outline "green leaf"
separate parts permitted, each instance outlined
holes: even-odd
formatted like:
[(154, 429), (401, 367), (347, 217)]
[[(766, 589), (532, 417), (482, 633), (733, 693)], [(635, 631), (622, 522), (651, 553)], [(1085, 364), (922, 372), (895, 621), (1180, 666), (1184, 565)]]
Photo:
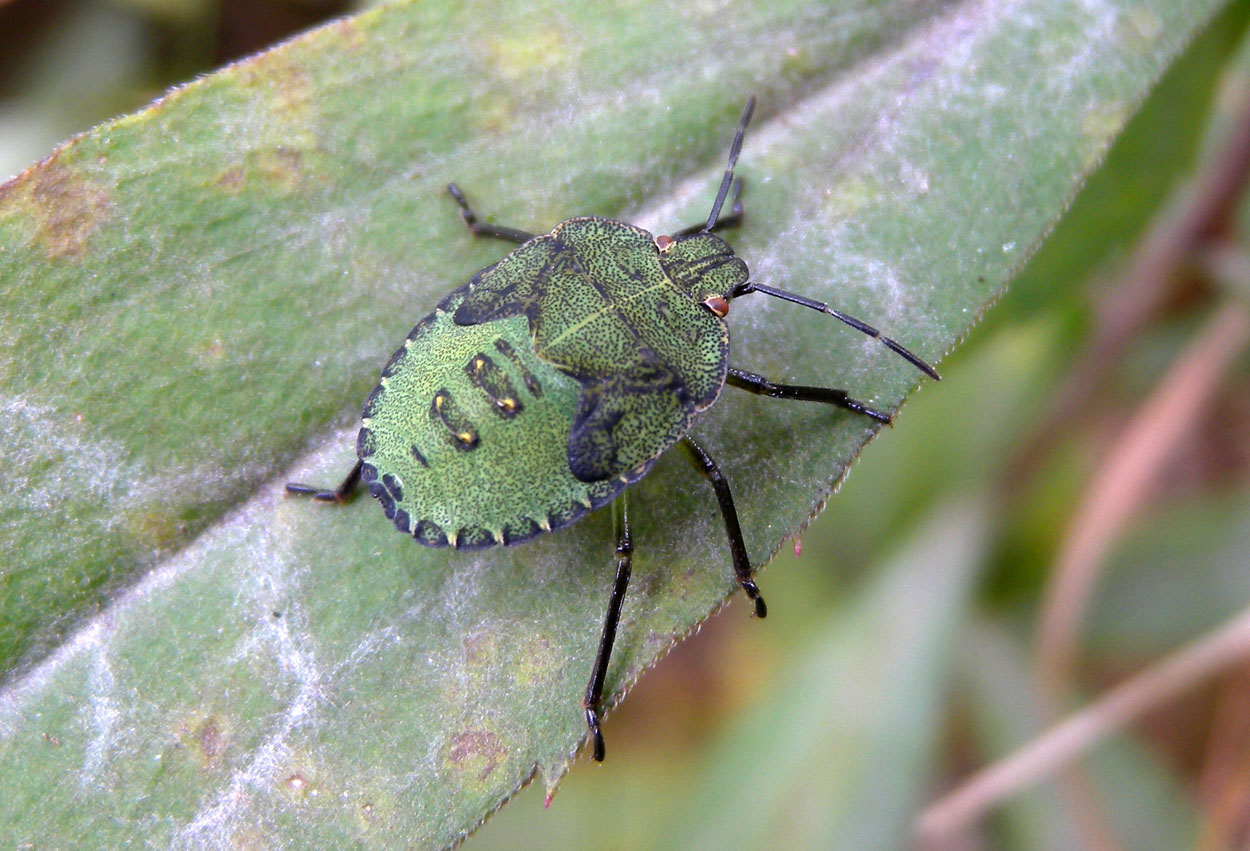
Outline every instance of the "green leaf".
[[(487, 18), (462, 4), (397, 3), (327, 27), (172, 93), (149, 109), (83, 135), (0, 189), (0, 460), (11, 497), (0, 510), (0, 571), (0, 658), (10, 677), (0, 697), (0, 754), (6, 768), (0, 822), (20, 842), (224, 842), (281, 834), (290, 844), (449, 844), (465, 834), (536, 772), (553, 786), (584, 737), (579, 705), (611, 583), (611, 521), (602, 514), (521, 547), (469, 554), (422, 549), (396, 533), (368, 499), (339, 510), (281, 498), (285, 479), (335, 482), (352, 462), (352, 419), (386, 357), (440, 296), (508, 248), (470, 239), (441, 187), (454, 178), (495, 222), (537, 231), (575, 214), (619, 215), (658, 231), (705, 217), (746, 90), (761, 97), (740, 165), (749, 221), (732, 239), (758, 280), (832, 302), (935, 361), (964, 334), (1046, 233), (1151, 84), (1219, 2), (1065, 3), (984, 0), (933, 7), (910, 3), (573, 6), (514, 4)], [(848, 414), (728, 392), (695, 431), (731, 480), (753, 563), (761, 564), (818, 509), (873, 430)], [(635, 491), (635, 575), (608, 681), (613, 698), (733, 591), (728, 553), (712, 493), (680, 458), (665, 458)], [(894, 408), (919, 379), (903, 361), (824, 317), (758, 296), (733, 305), (734, 363), (780, 380), (835, 384), (880, 407)]]
[(861, 594), (834, 609), (816, 630), (807, 651), (779, 676), (775, 694), (723, 735), (686, 806), (674, 808), (681, 816), (659, 833), (678, 847), (745, 848), (901, 848), (907, 846), (913, 819), (929, 782), (942, 731), (944, 699), (954, 644), (984, 560), (987, 507), (974, 500), (955, 500), (931, 517)]

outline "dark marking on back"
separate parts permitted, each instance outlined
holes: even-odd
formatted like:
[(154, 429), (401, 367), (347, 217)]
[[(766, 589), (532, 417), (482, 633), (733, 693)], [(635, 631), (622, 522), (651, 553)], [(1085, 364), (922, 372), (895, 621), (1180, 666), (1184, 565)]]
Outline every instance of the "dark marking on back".
[(514, 349), (507, 341), (500, 338), (495, 341), (495, 349), (511, 362), (521, 374), (527, 390), (536, 398), (540, 398), (542, 394), (542, 387), (532, 373), (521, 360)]
[(522, 542), (539, 535), (543, 530), (535, 520), (523, 517), (520, 521), (506, 525), (503, 531), (503, 545), (508, 546)]
[(389, 377), (394, 374), (398, 366), (404, 359), (408, 352), (407, 346), (400, 348), (394, 352), (384, 367), (381, 373), (381, 377)]
[(373, 431), (367, 427), (363, 427), (358, 431), (357, 444), (357, 456), (362, 459), (372, 456), (376, 451), (376, 440)]
[(472, 383), (486, 395), (495, 413), (505, 419), (513, 419), (523, 408), (515, 388), (507, 374), (484, 353), (478, 353), (471, 358), (463, 369)]
[(440, 389), (435, 395), (431, 403), (430, 411), (432, 417), (442, 422), (449, 432), (449, 439), (455, 448), (466, 451), (475, 449), (480, 441), (478, 431), (453, 401), (451, 394), (445, 389)]
[(362, 418), (372, 418), (377, 401), (385, 391), (383, 384), (377, 384), (366, 399), (362, 411)]
[(398, 479), (393, 474), (387, 473), (382, 476), (381, 481), (389, 493), (396, 502), (401, 502), (404, 500), (402, 486)]
[(369, 491), (372, 496), (379, 501), (385, 513), (387, 518), (393, 520), (395, 516), (396, 507), (394, 501), (390, 496), (382, 482), (374, 481), (369, 484)]
[(473, 283), (493, 270), (496, 264), (493, 264), (482, 269), (475, 273), (468, 283), (457, 288), (445, 296), (438, 304), (436, 308), (436, 313), (440, 311), (446, 313), (453, 303), (457, 302), (468, 290)]
[(553, 531), (564, 527), (574, 522), (585, 514), (587, 510), (584, 506), (571, 503), (567, 503), (548, 512), (547, 521), (548, 528)]
[(443, 530), (434, 522), (427, 520), (422, 520), (417, 523), (412, 532), (414, 538), (423, 545), (435, 547), (444, 547), (448, 545), (448, 540)]
[(406, 534), (410, 533), (410, 519), (408, 513), (402, 509), (397, 509), (395, 513), (394, 524), (398, 530)]
[(427, 460), (414, 443), (410, 448), (410, 451), (413, 458), (424, 467), (428, 467), (429, 465)]
[(498, 543), (490, 531), (480, 526), (473, 525), (463, 527), (457, 532), (455, 547), (460, 550), (474, 550), (488, 548), (494, 546)]
[(431, 317), (427, 316), (417, 323), (411, 330), (407, 336), (407, 340), (415, 340), (418, 335), (422, 333), (431, 321)]

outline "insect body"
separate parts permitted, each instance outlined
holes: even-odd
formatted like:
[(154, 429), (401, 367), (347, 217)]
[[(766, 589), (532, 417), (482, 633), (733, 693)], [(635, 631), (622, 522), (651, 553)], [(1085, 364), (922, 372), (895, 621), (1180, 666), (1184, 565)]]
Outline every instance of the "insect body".
[[(398, 528), (426, 544), (472, 548), (515, 543), (573, 522), (589, 510), (609, 501), (687, 431), (694, 417), (716, 400), (727, 373), (728, 331), (723, 319), (699, 304), (745, 281), (747, 268), (714, 234), (687, 241), (661, 255), (647, 231), (606, 219), (580, 218), (561, 223), (551, 234), (537, 236), (448, 296), (395, 354), (365, 406), (358, 447), (363, 477)], [(685, 280), (698, 290), (692, 294), (673, 285)], [(716, 243), (717, 254), (704, 255), (702, 243)], [(696, 276), (688, 273), (692, 255), (701, 265)]]
[[(822, 311), (879, 340), (935, 379), (934, 369), (870, 326), (807, 298), (751, 282), (747, 266), (714, 231), (742, 218), (732, 173), (755, 101), (750, 98), (735, 135), (724, 177), (707, 223), (660, 237), (623, 222), (593, 217), (573, 218), (542, 236), (480, 222), (457, 187), (448, 187), (472, 233), (520, 243), (519, 247), (448, 296), (415, 327), (384, 368), (380, 382), (365, 402), (357, 445), (358, 463), (334, 491), (291, 482), (287, 490), (327, 501), (346, 502), (362, 479), (397, 528), (423, 544), (470, 549), (513, 544), (570, 524), (597, 507), (614, 502), (618, 566), (599, 649), (583, 703), (597, 761), (604, 756), (598, 709), (633, 556), (624, 489), (643, 476), (658, 456), (679, 442), (714, 489), (724, 520), (736, 577), (762, 618), (767, 610), (754, 581), (729, 487), (710, 455), (686, 435), (698, 414), (714, 404), (726, 384), (764, 395), (832, 404), (887, 423), (890, 418), (836, 389), (781, 384), (729, 366), (729, 331), (725, 320), (731, 300), (755, 291)], [(719, 217), (731, 187), (735, 190), (731, 215)]]

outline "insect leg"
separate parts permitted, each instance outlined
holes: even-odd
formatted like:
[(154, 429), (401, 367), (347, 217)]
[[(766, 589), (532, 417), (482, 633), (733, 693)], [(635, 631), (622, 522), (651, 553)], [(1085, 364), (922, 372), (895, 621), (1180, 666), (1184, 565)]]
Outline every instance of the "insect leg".
[(300, 495), (306, 495), (316, 500), (341, 504), (348, 502), (354, 497), (361, 477), (362, 462), (358, 459), (355, 465), (339, 485), (332, 490), (296, 482), (288, 482), (285, 487), (288, 493)]
[(478, 221), (477, 217), (460, 189), (452, 183), (447, 185), (447, 190), (455, 200), (459, 207), (461, 217), (473, 235), (501, 239), (519, 244), (524, 243), (531, 239), (534, 235), (520, 230)]
[[(740, 199), (743, 187), (743, 178), (737, 178), (733, 185), (733, 193), (731, 199), (731, 209), (729, 213), (718, 218), (717, 223), (712, 227), (713, 232), (740, 226), (744, 219), (744, 208)], [(701, 222), (684, 228), (670, 235), (675, 238), (687, 236), (705, 231), (705, 223)]]
[(681, 443), (689, 454), (694, 465), (713, 486), (722, 514), (731, 552), (734, 570), (739, 583), (749, 598), (753, 601), (756, 616), (762, 618), (766, 616), (767, 610), (764, 600), (751, 576), (752, 572), (729, 485), (712, 458), (690, 438), (686, 436)]
[(888, 425), (893, 423), (889, 414), (877, 410), (849, 396), (846, 391), (838, 389), (803, 385), (778, 384), (759, 375), (730, 367), (725, 383), (757, 394), (776, 398), (818, 402), (828, 404), (861, 414)]
[(593, 759), (602, 763), (605, 755), (604, 741), (600, 729), (599, 707), (602, 699), (606, 675), (619, 621), (622, 606), (630, 578), (632, 559), (632, 539), (628, 521), (626, 494), (622, 494), (613, 504), (614, 523), (617, 539), (617, 570), (598, 650), (583, 702), (587, 724), (593, 743)]

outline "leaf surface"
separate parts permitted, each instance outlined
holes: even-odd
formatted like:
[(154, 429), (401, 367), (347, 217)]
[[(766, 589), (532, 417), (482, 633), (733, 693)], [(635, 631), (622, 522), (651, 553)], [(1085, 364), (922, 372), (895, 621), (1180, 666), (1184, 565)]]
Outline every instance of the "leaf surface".
[[(585, 735), (579, 705), (611, 583), (612, 524), (605, 512), (523, 546), (468, 554), (422, 549), (398, 534), (367, 498), (339, 510), (281, 498), (284, 480), (335, 482), (352, 463), (354, 416), (387, 356), (441, 296), (508, 248), (470, 239), (442, 187), (454, 179), (494, 222), (537, 232), (575, 214), (615, 215), (661, 232), (705, 218), (745, 92), (761, 99), (740, 163), (749, 218), (732, 240), (758, 280), (835, 304), (937, 362), (992, 302), (1058, 217), (1154, 80), (1220, 3), (987, 1), (582, 6), (510, 4), (488, 19), (460, 3), (395, 3), (324, 28), (173, 92), (150, 108), (79, 137), (0, 189), (0, 463), (11, 497), (0, 509), (0, 607), (0, 750), (6, 770), (0, 825), (20, 841), (256, 842), (448, 845), (465, 834), (536, 772), (554, 785)], [(818, 509), (873, 431), (848, 413), (729, 391), (694, 430), (731, 480), (753, 564), (761, 564)], [(711, 489), (674, 453), (634, 489), (635, 573), (608, 682), (613, 698), (733, 591), (728, 552)], [(756, 295), (733, 304), (733, 364), (781, 381), (834, 384), (878, 407), (895, 408), (920, 379), (884, 348), (817, 314)]]

